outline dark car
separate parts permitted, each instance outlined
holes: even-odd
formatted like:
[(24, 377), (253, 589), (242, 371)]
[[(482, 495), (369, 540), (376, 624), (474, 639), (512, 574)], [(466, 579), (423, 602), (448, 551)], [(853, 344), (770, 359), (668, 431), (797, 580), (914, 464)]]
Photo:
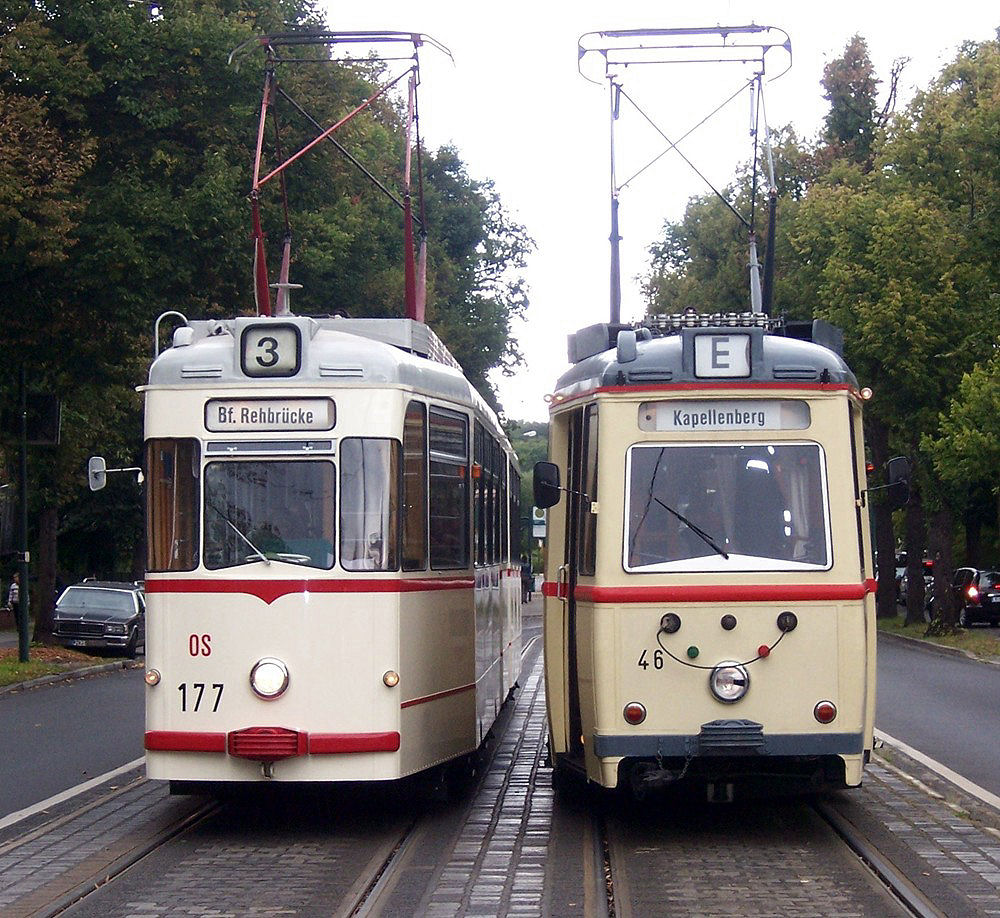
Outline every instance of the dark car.
[(995, 627), (1000, 623), (1000, 572), (965, 567), (956, 569), (952, 582), (952, 589), (958, 609), (958, 624), (963, 627), (968, 627), (977, 622), (988, 622)]
[[(925, 591), (925, 596), (929, 597), (933, 589), (933, 580), (934, 562), (930, 559), (923, 559), (922, 563)], [(897, 599), (898, 603), (905, 606), (907, 602), (908, 590), (908, 578), (904, 561), (903, 567), (898, 580)], [(925, 598), (925, 606), (928, 599)]]
[(129, 657), (134, 658), (140, 645), (145, 649), (145, 600), (142, 586), (133, 583), (102, 581), (87, 581), (67, 587), (57, 600), (54, 613), (53, 634), (56, 641), (64, 646), (82, 649), (119, 650)]

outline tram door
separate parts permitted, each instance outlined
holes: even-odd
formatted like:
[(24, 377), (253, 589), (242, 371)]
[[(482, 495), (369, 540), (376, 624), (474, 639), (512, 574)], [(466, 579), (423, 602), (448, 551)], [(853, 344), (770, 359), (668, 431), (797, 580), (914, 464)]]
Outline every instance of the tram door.
[(566, 520), (566, 537), (564, 541), (564, 559), (567, 587), (567, 649), (568, 751), (571, 758), (583, 757), (583, 748), (581, 740), (582, 728), (580, 709), (577, 640), (577, 605), (575, 595), (578, 573), (580, 520), (584, 502), (582, 497), (583, 421), (583, 408), (573, 411), (570, 418), (568, 443), (567, 474), (568, 502)]

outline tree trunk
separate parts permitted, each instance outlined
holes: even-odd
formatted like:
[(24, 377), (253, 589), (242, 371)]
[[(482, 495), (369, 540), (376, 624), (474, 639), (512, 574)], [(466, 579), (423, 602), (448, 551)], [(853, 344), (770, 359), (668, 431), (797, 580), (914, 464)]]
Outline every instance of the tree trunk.
[[(866, 506), (872, 506), (872, 513), (878, 578), (876, 597), (876, 617), (895, 617), (897, 613), (897, 596), (895, 576), (895, 539), (892, 520), (892, 511), (883, 503), (877, 500), (873, 503), (870, 495), (866, 495)], [(867, 442), (871, 449), (872, 459), (877, 469), (882, 469), (889, 457), (888, 438), (888, 430), (884, 424), (871, 420), (868, 424), (868, 433)]]
[(925, 621), (924, 614), (925, 593), (923, 559), (925, 547), (925, 521), (921, 494), (911, 480), (911, 489), (910, 500), (906, 507), (905, 516), (905, 532), (907, 556), (906, 576), (907, 580), (907, 594), (905, 624), (911, 624)]
[(935, 617), (928, 630), (928, 634), (935, 633), (947, 633), (955, 628), (957, 611), (951, 587), (954, 564), (952, 551), (954, 522), (952, 510), (945, 508), (932, 513), (928, 543), (930, 552), (934, 562), (934, 580), (933, 589)]
[(963, 517), (965, 533), (965, 560), (971, 565), (978, 567), (982, 562), (982, 527), (983, 523), (981, 514), (973, 506), (966, 508)]
[(32, 596), (32, 605), (35, 620), (34, 641), (44, 643), (52, 643), (53, 613), (56, 583), (57, 548), (59, 515), (56, 508), (50, 506), (44, 508), (38, 515), (38, 570), (37, 585)]

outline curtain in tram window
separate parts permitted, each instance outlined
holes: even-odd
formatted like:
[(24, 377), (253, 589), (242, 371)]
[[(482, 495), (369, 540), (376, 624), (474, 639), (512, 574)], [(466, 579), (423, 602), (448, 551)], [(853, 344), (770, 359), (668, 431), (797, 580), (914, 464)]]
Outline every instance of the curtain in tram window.
[(400, 460), (400, 445), (398, 441), (367, 438), (348, 438), (341, 442), (341, 517), (340, 558), (342, 566), (348, 570), (398, 570)]

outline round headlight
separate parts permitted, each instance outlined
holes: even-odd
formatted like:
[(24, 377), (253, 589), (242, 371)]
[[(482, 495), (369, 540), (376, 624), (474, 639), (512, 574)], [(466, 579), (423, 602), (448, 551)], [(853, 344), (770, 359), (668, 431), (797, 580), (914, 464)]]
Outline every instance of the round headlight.
[(253, 665), (250, 674), (250, 684), (254, 692), (259, 696), (266, 699), (274, 699), (281, 695), (287, 688), (289, 681), (289, 673), (285, 663), (275, 658), (263, 658)]
[(726, 703), (732, 703), (741, 699), (748, 691), (750, 682), (748, 673), (745, 667), (734, 661), (726, 661), (717, 665), (711, 672), (709, 682), (712, 693), (720, 701)]

